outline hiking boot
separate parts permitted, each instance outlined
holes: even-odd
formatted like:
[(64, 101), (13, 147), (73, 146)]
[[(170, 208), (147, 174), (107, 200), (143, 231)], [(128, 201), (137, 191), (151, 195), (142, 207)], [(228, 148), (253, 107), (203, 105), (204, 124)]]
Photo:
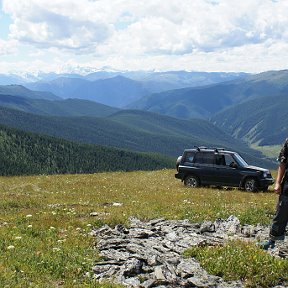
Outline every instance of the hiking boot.
[(271, 240), (268, 240), (258, 243), (258, 245), (261, 249), (266, 250), (270, 249), (269, 248), (273, 249), (275, 246), (275, 241), (270, 239)]

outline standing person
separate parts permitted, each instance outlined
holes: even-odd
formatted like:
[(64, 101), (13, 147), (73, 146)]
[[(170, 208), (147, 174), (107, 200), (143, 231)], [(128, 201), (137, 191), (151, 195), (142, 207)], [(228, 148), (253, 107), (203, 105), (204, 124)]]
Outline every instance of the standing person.
[(260, 247), (266, 250), (269, 248), (275, 248), (275, 240), (284, 240), (285, 236), (285, 229), (287, 225), (288, 219), (288, 138), (287, 138), (279, 154), (278, 160), (279, 164), (276, 181), (275, 180), (274, 192), (279, 194), (279, 198), (277, 206), (276, 213), (273, 219), (269, 235), (269, 240), (266, 241), (260, 244)]

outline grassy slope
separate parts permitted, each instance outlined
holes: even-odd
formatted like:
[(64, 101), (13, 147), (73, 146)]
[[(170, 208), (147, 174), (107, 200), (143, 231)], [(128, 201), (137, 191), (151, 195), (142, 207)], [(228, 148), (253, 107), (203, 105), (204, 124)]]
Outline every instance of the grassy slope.
[[(160, 170), (162, 171), (101, 173), (88, 175), (67, 175), (20, 177), (0, 177), (0, 282), (3, 286), (12, 287), (26, 287), (30, 285), (40, 287), (55, 287), (62, 284), (66, 287), (95, 287), (89, 273), (94, 262), (97, 258), (97, 254), (93, 248), (94, 239), (89, 234), (90, 230), (105, 224), (114, 225), (118, 223), (127, 223), (129, 217), (133, 216), (145, 219), (164, 217), (168, 219), (188, 219), (192, 221), (213, 220), (220, 218), (226, 218), (232, 214), (238, 216), (242, 223), (253, 224), (258, 223), (269, 224), (275, 208), (276, 198), (273, 193), (248, 193), (235, 190), (222, 190), (205, 188), (191, 189), (184, 187), (180, 181), (174, 178), (174, 170)], [(91, 212), (99, 212), (98, 218), (90, 216)], [(112, 206), (114, 202), (122, 203), (122, 206)]]

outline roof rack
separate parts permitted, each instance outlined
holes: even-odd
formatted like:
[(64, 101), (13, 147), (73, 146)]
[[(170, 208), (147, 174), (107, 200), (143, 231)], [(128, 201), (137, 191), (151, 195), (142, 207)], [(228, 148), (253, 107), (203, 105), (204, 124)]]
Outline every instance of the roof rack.
[(201, 147), (197, 146), (193, 146), (197, 149), (198, 153), (201, 149), (210, 149), (204, 146), (199, 146)]
[(224, 148), (217, 147), (215, 148), (211, 148), (214, 149), (217, 154), (219, 151), (223, 151), (226, 149)]
[(198, 146), (193, 146), (197, 149), (198, 153), (201, 149), (204, 150), (209, 149), (213, 150), (217, 153), (220, 151), (226, 150), (225, 148), (219, 147), (212, 147)]

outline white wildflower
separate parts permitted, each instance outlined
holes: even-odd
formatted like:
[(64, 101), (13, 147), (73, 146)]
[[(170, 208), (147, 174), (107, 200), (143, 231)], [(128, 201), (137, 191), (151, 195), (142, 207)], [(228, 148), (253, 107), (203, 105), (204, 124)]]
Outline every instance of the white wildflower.
[(57, 240), (58, 243), (62, 243), (66, 241), (66, 239), (61, 239)]
[(123, 204), (124, 203), (115, 202), (111, 205), (114, 206), (122, 206)]

